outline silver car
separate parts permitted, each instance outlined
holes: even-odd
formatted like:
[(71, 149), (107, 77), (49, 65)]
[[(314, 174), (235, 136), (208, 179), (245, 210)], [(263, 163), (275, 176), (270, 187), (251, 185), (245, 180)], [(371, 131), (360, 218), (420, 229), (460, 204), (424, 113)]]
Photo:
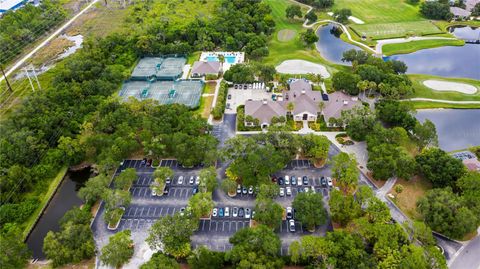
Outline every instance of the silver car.
[(182, 176), (181, 175), (178, 179), (178, 184), (181, 185), (183, 184), (184, 177)]

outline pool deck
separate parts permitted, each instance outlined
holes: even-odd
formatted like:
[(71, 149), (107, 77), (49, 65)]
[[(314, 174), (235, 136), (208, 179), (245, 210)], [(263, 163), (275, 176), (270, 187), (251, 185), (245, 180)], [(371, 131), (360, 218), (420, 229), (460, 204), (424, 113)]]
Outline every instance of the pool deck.
[(245, 61), (245, 53), (243, 52), (219, 52), (210, 51), (206, 52), (202, 52), (200, 56), (200, 61), (209, 61), (212, 57), (216, 57), (218, 59), (218, 55), (222, 55), (226, 58), (234, 56), (235, 58), (234, 62), (230, 62), (226, 59), (224, 63), (223, 64), (222, 68), (224, 72), (228, 70), (231, 66), (232, 65), (242, 63)]

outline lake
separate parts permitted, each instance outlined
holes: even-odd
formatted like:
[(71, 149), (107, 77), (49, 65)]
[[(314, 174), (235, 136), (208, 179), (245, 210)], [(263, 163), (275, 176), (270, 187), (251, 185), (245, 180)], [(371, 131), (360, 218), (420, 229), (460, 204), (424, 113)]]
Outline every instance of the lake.
[(71, 209), (75, 206), (80, 206), (83, 202), (77, 195), (78, 190), (88, 179), (92, 174), (90, 167), (77, 171), (69, 171), (66, 175), (57, 191), (38, 222), (28, 237), (26, 242), (28, 247), (32, 252), (33, 259), (44, 259), (45, 256), (42, 250), (43, 246), (43, 241), (46, 235), (50, 231), (59, 231), (60, 229), (59, 221), (67, 211)]
[(348, 62), (342, 62), (343, 52), (352, 49), (360, 50), (360, 48), (356, 46), (343, 41), (339, 38), (342, 31), (333, 24), (329, 24), (319, 27), (316, 33), (320, 40), (316, 43), (316, 47), (322, 56), (324, 58), (331, 62), (339, 64), (348, 65), (352, 65)]
[(471, 146), (480, 145), (480, 109), (428, 109), (424, 110), (418, 110), (416, 117), (419, 121), (424, 122), (427, 118), (435, 124), (437, 131), (439, 141), (439, 145), (443, 150), (450, 151), (464, 149)]

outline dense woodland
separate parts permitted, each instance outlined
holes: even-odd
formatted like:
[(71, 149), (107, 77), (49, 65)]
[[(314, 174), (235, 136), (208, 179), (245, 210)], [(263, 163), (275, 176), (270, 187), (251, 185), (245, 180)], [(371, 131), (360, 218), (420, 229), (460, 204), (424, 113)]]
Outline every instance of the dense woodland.
[(60, 4), (55, 0), (42, 1), (42, 4), (37, 7), (31, 4), (28, 4), (24, 7), (14, 12), (12, 11), (6, 12), (0, 20), (0, 65), (6, 64), (16, 56), (21, 53), (23, 49), (52, 28), (62, 22), (66, 18), (67, 14)]

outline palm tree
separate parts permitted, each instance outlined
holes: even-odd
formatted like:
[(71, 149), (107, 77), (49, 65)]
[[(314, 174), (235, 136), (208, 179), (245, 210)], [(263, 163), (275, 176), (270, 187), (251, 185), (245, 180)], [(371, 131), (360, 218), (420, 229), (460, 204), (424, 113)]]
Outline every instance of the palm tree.
[(225, 59), (224, 55), (220, 54), (218, 56), (219, 61), (223, 66), (224, 61), (225, 63)]
[(375, 90), (373, 91), (377, 90), (377, 85), (374, 81), (370, 81), (368, 86), (369, 90), (369, 94), (368, 95), (372, 94), (371, 93), (371, 90)]
[(287, 109), (290, 113), (291, 114), (295, 107), (295, 104), (293, 102), (289, 102), (287, 105)]
[(360, 80), (357, 84), (357, 88), (361, 91), (360, 92), (366, 93), (365, 92), (369, 87), (369, 81), (365, 80), (361, 81)]
[(320, 110), (320, 112), (323, 112), (323, 110), (325, 107), (325, 103), (322, 101), (321, 100), (318, 104), (318, 106)]

